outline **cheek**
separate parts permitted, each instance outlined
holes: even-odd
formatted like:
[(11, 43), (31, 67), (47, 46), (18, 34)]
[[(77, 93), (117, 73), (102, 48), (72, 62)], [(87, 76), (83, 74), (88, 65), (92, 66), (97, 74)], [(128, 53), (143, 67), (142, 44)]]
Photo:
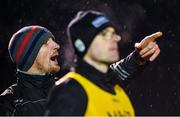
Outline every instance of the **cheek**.
[(106, 48), (100, 47), (101, 46), (94, 48), (93, 47), (92, 53), (91, 53), (94, 59), (100, 59), (104, 58), (104, 55), (105, 57), (107, 53)]
[(97, 45), (97, 46), (92, 47), (92, 54), (95, 55), (99, 54), (101, 50), (101, 47)]
[(38, 60), (39, 62), (42, 66), (46, 66), (49, 62), (49, 56), (48, 55), (50, 54), (46, 53), (42, 53), (42, 54), (38, 56)]
[(97, 60), (98, 59), (99, 60), (103, 58), (104, 58), (104, 55), (105, 57), (107, 52), (109, 52), (107, 50), (108, 46), (107, 48), (107, 43), (106, 43), (100, 39), (98, 39), (94, 40), (94, 42), (92, 44), (90, 50), (91, 50), (90, 54), (91, 52), (91, 57)]

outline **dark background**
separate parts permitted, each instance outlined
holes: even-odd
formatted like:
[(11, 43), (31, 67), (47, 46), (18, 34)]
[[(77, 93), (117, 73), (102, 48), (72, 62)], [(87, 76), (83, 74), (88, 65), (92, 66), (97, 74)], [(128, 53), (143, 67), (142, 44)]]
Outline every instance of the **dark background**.
[[(108, 0), (33, 0), (1, 0), (0, 3), (0, 76), (0, 92), (3, 92), (7, 87), (16, 82), (15, 70), (15, 66), (10, 60), (7, 49), (10, 38), (15, 32), (24, 26), (33, 24), (45, 26), (52, 32), (61, 44), (65, 43), (61, 40), (66, 39), (65, 32), (65, 28), (69, 22), (79, 10), (92, 9), (105, 12), (113, 20), (122, 36), (122, 40), (120, 43), (120, 50), (121, 58), (127, 56), (130, 52), (134, 50), (134, 43), (141, 40), (146, 36), (157, 31), (162, 31), (164, 35), (157, 43), (159, 44), (161, 50), (161, 54), (153, 63), (148, 66), (142, 74), (138, 74), (126, 89), (131, 99), (136, 111), (136, 115), (180, 115), (180, 61), (179, 63), (180, 55), (179, 45), (180, 43), (179, 36), (180, 38), (180, 5), (179, 0)], [(63, 72), (58, 74), (61, 76)], [(64, 61), (61, 59), (60, 63)]]

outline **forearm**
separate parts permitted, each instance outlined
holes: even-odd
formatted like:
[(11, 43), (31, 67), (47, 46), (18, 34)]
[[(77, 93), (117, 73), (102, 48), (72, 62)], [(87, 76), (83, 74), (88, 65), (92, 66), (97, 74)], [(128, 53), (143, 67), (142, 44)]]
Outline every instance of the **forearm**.
[(136, 51), (134, 51), (125, 58), (111, 65), (110, 66), (111, 69), (118, 75), (120, 79), (124, 81), (125, 80), (130, 79), (132, 75), (134, 75), (136, 71), (138, 71), (145, 66), (146, 66), (147, 62), (141, 60), (140, 56), (139, 55)]

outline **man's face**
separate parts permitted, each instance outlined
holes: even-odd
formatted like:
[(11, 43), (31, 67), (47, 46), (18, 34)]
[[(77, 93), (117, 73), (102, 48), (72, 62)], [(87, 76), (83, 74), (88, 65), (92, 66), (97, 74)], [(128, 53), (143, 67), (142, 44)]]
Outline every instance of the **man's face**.
[(88, 53), (91, 58), (96, 61), (102, 62), (108, 64), (110, 64), (119, 60), (118, 43), (120, 40), (121, 39), (119, 35), (116, 34), (115, 29), (111, 27), (108, 27), (106, 28), (95, 37), (89, 48), (87, 53)]
[(60, 67), (58, 63), (57, 58), (59, 55), (58, 51), (60, 47), (56, 42), (51, 39), (53, 38), (49, 38), (47, 42), (45, 44), (44, 43), (40, 49), (38, 54), (34, 62), (34, 63), (31, 68), (30, 67), (31, 72), (36, 73), (55, 73), (59, 71), (60, 69)]

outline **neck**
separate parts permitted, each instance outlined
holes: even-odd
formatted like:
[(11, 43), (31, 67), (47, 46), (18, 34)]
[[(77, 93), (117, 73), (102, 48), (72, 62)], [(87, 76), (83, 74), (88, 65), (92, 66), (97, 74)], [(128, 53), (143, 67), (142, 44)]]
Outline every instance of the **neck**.
[(42, 76), (46, 75), (42, 73), (43, 74), (33, 73), (27, 71), (26, 73), (26, 71), (22, 71), (19, 69), (17, 69), (18, 75), (20, 72), (20, 74), (33, 75), (37, 75)]
[(83, 59), (83, 60), (95, 68), (99, 71), (103, 73), (107, 73), (108, 69), (108, 65), (102, 62), (96, 61), (86, 55), (85, 55)]
[(31, 74), (38, 75), (44, 75), (46, 74), (40, 71), (41, 70), (36, 69), (33, 67), (31, 67), (27, 72)]

